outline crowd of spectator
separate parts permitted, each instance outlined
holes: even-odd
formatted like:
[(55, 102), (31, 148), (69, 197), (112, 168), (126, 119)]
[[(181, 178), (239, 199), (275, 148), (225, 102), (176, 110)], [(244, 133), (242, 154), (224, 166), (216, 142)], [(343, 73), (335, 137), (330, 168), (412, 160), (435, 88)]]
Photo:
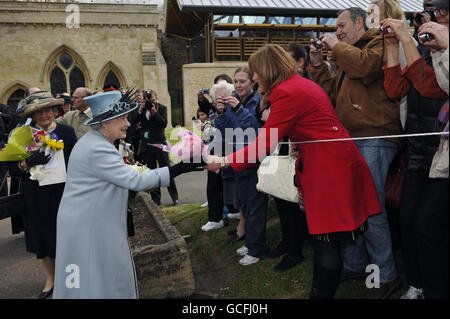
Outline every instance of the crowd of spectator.
[[(64, 264), (58, 261), (72, 258), (67, 252), (74, 245), (69, 237), (55, 233), (61, 228), (68, 235), (73, 224), (84, 225), (87, 221), (71, 220), (70, 211), (81, 197), (80, 185), (88, 182), (99, 195), (102, 182), (107, 191), (98, 196), (112, 210), (124, 206), (128, 193), (152, 187), (151, 198), (161, 207), (161, 186), (167, 187), (174, 206), (180, 204), (174, 178), (180, 174), (206, 168), (208, 219), (201, 228), (205, 233), (225, 227), (230, 217), (239, 218), (238, 226), (229, 232), (229, 242), (243, 241), (243, 245), (236, 251), (241, 266), (250, 266), (266, 258), (282, 258), (274, 268), (277, 273), (293, 268), (304, 261), (303, 244), (309, 238), (314, 248), (311, 300), (333, 298), (341, 281), (362, 279), (367, 276), (366, 265), (373, 264), (379, 268), (379, 288), (371, 290), (372, 298), (385, 299), (405, 285), (402, 299), (448, 299), (448, 211), (449, 207), (448, 154), (448, 51), (449, 21), (448, 0), (424, 0), (424, 12), (417, 12), (414, 17), (414, 33), (408, 29), (405, 16), (396, 0), (373, 0), (370, 4), (378, 6), (380, 22), (369, 26), (368, 12), (360, 8), (348, 8), (338, 13), (336, 33), (326, 33), (308, 47), (294, 42), (284, 47), (272, 44), (265, 45), (251, 56), (247, 66), (237, 68), (232, 77), (221, 73), (214, 78), (211, 88), (197, 91), (198, 107), (195, 120), (202, 132), (202, 141), (210, 149), (210, 156), (199, 164), (181, 162), (171, 167), (165, 133), (167, 125), (167, 107), (160, 103), (154, 90), (129, 90), (106, 85), (103, 92), (94, 93), (83, 87), (76, 88), (71, 96), (67, 93), (51, 94), (36, 87), (30, 87), (14, 113), (8, 105), (0, 105), (0, 147), (4, 146), (12, 129), (27, 122), (37, 131), (43, 130), (64, 140), (64, 160), (69, 169), (67, 183), (42, 186), (28, 178), (32, 166), (48, 164), (50, 157), (37, 151), (23, 161), (0, 162), (1, 180), (9, 172), (11, 179), (10, 192), (6, 183), (0, 190), (2, 196), (19, 191), (25, 195), (25, 211), (12, 219), (13, 234), (25, 230), (27, 251), (34, 253), (43, 264), (47, 280), (39, 298), (48, 298), (56, 286), (58, 298), (117, 296), (138, 298), (131, 273), (135, 270), (126, 247), (113, 257), (106, 254), (98, 243), (88, 238), (77, 244), (92, 246), (110, 262), (119, 264), (126, 259), (123, 270), (127, 275), (120, 279), (127, 288), (121, 293), (105, 282), (114, 273), (95, 273), (97, 286), (73, 293), (61, 285)], [(259, 163), (252, 163), (251, 158), (262, 158), (278, 148), (280, 154), (296, 157), (295, 182), (301, 199), (296, 203), (274, 197), (281, 228), (280, 241), (268, 244), (266, 237), (268, 195), (257, 190)], [(398, 212), (394, 212), (399, 228), (404, 274), (403, 281), (394, 260), (392, 225), (386, 203), (386, 185), (390, 168), (401, 158), (406, 166)], [(148, 180), (125, 169), (105, 143), (105, 139), (117, 148), (120, 139), (131, 145), (135, 160), (149, 167)], [(103, 239), (122, 247), (125, 241), (102, 228), (101, 223), (91, 223), (107, 236)], [(89, 165), (78, 149), (95, 154), (100, 162), (90, 163), (94, 176), (86, 171)], [(255, 131), (254, 137), (244, 135), (243, 140), (229, 134), (227, 130)], [(128, 208), (126, 232), (120, 233), (126, 237), (134, 232), (132, 216)], [(108, 113), (98, 111), (100, 107), (116, 103), (119, 98), (122, 104)], [(82, 204), (84, 213), (90, 213), (91, 193)], [(73, 254), (88, 264), (91, 258), (80, 250)], [(278, 134), (276, 144), (270, 139), (269, 129), (276, 129)], [(97, 171), (109, 171), (104, 163), (111, 163), (110, 173), (95, 175)], [(63, 214), (61, 225), (56, 225), (58, 210)], [(55, 248), (60, 241), (63, 248)]]

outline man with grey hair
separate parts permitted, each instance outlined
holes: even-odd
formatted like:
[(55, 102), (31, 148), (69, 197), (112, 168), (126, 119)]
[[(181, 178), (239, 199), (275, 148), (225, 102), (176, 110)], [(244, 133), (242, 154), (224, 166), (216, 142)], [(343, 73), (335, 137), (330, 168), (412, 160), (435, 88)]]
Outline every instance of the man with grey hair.
[(73, 92), (72, 99), (73, 107), (75, 110), (71, 111), (56, 119), (55, 120), (56, 123), (72, 126), (74, 129), (78, 140), (86, 133), (90, 130), (90, 127), (84, 124), (86, 121), (92, 117), (92, 113), (88, 105), (83, 100), (84, 97), (92, 95), (91, 91), (87, 88), (83, 87), (79, 87)]
[[(321, 37), (325, 49), (330, 49), (336, 58), (339, 69), (335, 77), (331, 75), (328, 67), (323, 61), (321, 50), (312, 45), (310, 54), (312, 69), (312, 79), (325, 89), (336, 106), (336, 111), (342, 123), (352, 137), (366, 137), (394, 135), (399, 133), (399, 101), (394, 101), (389, 99), (384, 89), (384, 80), (382, 66), (385, 64), (383, 38), (376, 28), (367, 29), (366, 23), (366, 11), (360, 8), (350, 8), (340, 12), (338, 16), (336, 34), (326, 34)], [(396, 270), (392, 249), (391, 237), (385, 204), (385, 194), (384, 190), (389, 166), (397, 152), (398, 140), (376, 138), (358, 140), (354, 142), (369, 165), (383, 211), (368, 218), (367, 225), (367, 230), (347, 246), (344, 257), (344, 279), (366, 278), (365, 268), (369, 264), (374, 264), (378, 266), (380, 271), (380, 288), (370, 290), (374, 298), (388, 298), (396, 289), (400, 288), (401, 282)]]

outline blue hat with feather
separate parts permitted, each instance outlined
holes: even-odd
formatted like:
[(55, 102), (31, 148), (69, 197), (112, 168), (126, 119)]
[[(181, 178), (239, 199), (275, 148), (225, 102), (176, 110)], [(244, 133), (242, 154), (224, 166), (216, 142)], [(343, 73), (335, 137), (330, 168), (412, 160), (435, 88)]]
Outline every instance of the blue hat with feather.
[(136, 109), (138, 105), (135, 101), (131, 99), (133, 89), (129, 89), (125, 94), (120, 93), (120, 91), (111, 91), (90, 96), (89, 96), (82, 99), (88, 104), (91, 109), (92, 113), (92, 118), (88, 120), (83, 124), (88, 125), (93, 125), (108, 121), (121, 116), (130, 112)]

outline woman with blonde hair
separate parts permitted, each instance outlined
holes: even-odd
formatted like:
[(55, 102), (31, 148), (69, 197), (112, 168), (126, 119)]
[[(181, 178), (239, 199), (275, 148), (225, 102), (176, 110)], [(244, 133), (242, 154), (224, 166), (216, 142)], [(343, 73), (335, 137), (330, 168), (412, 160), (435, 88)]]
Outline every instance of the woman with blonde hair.
[[(375, 186), (368, 166), (344, 127), (340, 122), (326, 93), (319, 85), (295, 74), (295, 61), (281, 46), (269, 44), (261, 48), (250, 57), (249, 66), (254, 75), (253, 78), (266, 94), (271, 105), (271, 113), (255, 142), (226, 157), (209, 157), (207, 169), (213, 169), (230, 166), (236, 171), (241, 171), (255, 164), (254, 158), (261, 160), (275, 148), (282, 137), (287, 136), (299, 150), (296, 167), (296, 184), (303, 197), (309, 231), (314, 237), (314, 266), (313, 283), (310, 295), (311, 299), (333, 298), (338, 287), (342, 270), (342, 264), (340, 246), (342, 242), (353, 241), (364, 229), (364, 225), (368, 217), (382, 211)], [(330, 141), (316, 143), (325, 140)]]
[[(400, 5), (397, 0), (372, 0), (372, 1), (369, 7), (370, 9), (372, 5), (376, 5), (378, 8), (378, 15), (379, 21), (374, 21), (375, 25), (378, 27), (382, 21), (388, 18), (392, 19), (401, 20), (406, 22), (406, 18), (404, 13), (402, 10)], [(400, 118), (403, 128), (404, 128), (406, 120), (407, 105), (407, 101), (406, 97), (402, 97), (400, 104)], [(404, 51), (402, 46), (400, 43), (399, 50), (399, 60), (402, 71), (406, 67), (407, 63)], [(417, 46), (417, 43), (414, 39), (414, 41)]]
[(374, 5), (378, 6), (379, 10), (379, 17), (380, 21), (386, 19), (386, 18), (390, 18), (398, 20), (402, 20), (406, 21), (406, 18), (403, 11), (402, 10), (400, 5), (397, 0), (373, 0), (370, 5)]

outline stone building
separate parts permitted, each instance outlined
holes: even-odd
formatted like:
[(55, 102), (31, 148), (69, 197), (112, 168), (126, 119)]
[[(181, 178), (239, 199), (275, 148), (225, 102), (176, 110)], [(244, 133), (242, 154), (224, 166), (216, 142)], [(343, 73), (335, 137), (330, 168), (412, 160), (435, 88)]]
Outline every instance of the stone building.
[(94, 91), (103, 89), (105, 84), (113, 84), (119, 87), (132, 87), (156, 90), (160, 102), (168, 107), (168, 122), (171, 123), (171, 105), (167, 87), (167, 66), (160, 49), (161, 30), (165, 28), (164, 16), (155, 4), (145, 1), (134, 0), (94, 1), (44, 0), (30, 0), (16, 1), (0, 0), (0, 43), (2, 49), (0, 53), (0, 102), (15, 107), (24, 94), (25, 89), (30, 86), (38, 86), (55, 94), (65, 92), (72, 93), (76, 87), (85, 86)]

